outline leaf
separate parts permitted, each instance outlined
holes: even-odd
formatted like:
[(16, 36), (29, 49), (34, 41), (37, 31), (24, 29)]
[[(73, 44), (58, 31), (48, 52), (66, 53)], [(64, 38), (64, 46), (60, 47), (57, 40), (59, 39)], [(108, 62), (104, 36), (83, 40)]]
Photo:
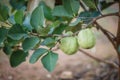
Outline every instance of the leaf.
[(27, 38), (23, 41), (22, 46), (25, 52), (29, 50), (34, 48), (40, 41), (41, 40), (37, 37), (29, 37), (31, 38)]
[(70, 23), (69, 26), (75, 26), (81, 22), (82, 22), (80, 18), (77, 18), (75, 21)]
[(7, 36), (8, 30), (4, 28), (0, 28), (0, 44), (5, 40)]
[(19, 44), (22, 40), (23, 39), (18, 40), (14, 40), (8, 37), (7, 39), (8, 45), (12, 47), (13, 46)]
[(48, 52), (48, 54), (43, 57), (42, 58), (41, 60), (43, 65), (49, 72), (53, 71), (54, 67), (55, 68), (58, 58), (58, 54), (57, 54), (53, 52)]
[(31, 26), (30, 21), (31, 15), (29, 14), (27, 14), (23, 22), (24, 28), (24, 29), (28, 31), (32, 31), (33, 27)]
[(55, 39), (51, 38), (47, 38), (40, 44), (43, 45), (50, 47), (53, 47), (55, 44)]
[(55, 29), (56, 28), (62, 23), (60, 21), (56, 21), (54, 22), (50, 25), (47, 27), (50, 27), (50, 31), (48, 33), (49, 35), (53, 33)]
[(54, 7), (52, 15), (54, 16), (63, 17), (67, 17), (71, 18), (72, 16), (73, 15), (69, 14), (68, 13), (64, 8), (63, 6), (55, 6), (55, 9)]
[(9, 15), (9, 8), (7, 6), (3, 5), (0, 4), (0, 21), (4, 21), (8, 19)]
[(77, 14), (80, 6), (79, 1), (80, 0), (62, 0), (63, 4), (63, 5), (65, 9), (68, 13), (68, 14), (72, 15)]
[(14, 21), (14, 16), (12, 14), (8, 19), (8, 21), (12, 24), (16, 24), (15, 19)]
[(12, 53), (12, 49), (11, 46), (7, 45), (5, 45), (3, 49), (3, 50), (6, 55), (10, 55)]
[(42, 1), (41, 0), (40, 5), (43, 6), (44, 15), (46, 19), (51, 20), (53, 21), (55, 18), (52, 14), (52, 9), (45, 4), (46, 3)]
[(84, 11), (80, 13), (79, 18), (80, 19), (85, 22), (88, 23), (89, 22), (94, 18), (100, 15), (101, 14), (97, 11)]
[(47, 36), (49, 34), (50, 28), (51, 27), (44, 27), (46, 28), (41, 28), (39, 32), (38, 33), (42, 36)]
[(18, 24), (22, 24), (23, 23), (24, 11), (22, 10), (18, 10), (15, 14), (14, 18), (16, 23)]
[(11, 54), (10, 59), (10, 65), (13, 67), (15, 67), (19, 65), (26, 60), (27, 55), (28, 57), (28, 52), (25, 52), (21, 50), (16, 50), (18, 51), (15, 51)]
[(30, 58), (29, 62), (33, 64), (33, 63), (37, 62), (38, 59), (49, 50), (42, 48), (40, 48), (38, 49), (34, 52)]
[(39, 6), (36, 8), (35, 9), (32, 13), (31, 17), (31, 21), (30, 22), (34, 29), (38, 32), (40, 31), (38, 30), (42, 29), (40, 28), (44, 26), (45, 22), (44, 14), (43, 7), (44, 6)]
[(67, 26), (66, 24), (59, 24), (61, 25), (56, 28), (55, 29), (53, 33), (54, 34), (62, 34), (62, 33), (65, 29)]
[(9, 37), (14, 40), (19, 40), (25, 36), (26, 36), (26, 33), (23, 29), (21, 25), (17, 24), (16, 24), (12, 26), (9, 31), (8, 34)]
[(25, 3), (26, 5), (26, 0), (9, 0), (11, 5), (14, 9), (20, 9), (26, 6)]
[(96, 10), (96, 6), (95, 5), (94, 0), (83, 0), (83, 1), (86, 5), (87, 6), (88, 6), (90, 10)]

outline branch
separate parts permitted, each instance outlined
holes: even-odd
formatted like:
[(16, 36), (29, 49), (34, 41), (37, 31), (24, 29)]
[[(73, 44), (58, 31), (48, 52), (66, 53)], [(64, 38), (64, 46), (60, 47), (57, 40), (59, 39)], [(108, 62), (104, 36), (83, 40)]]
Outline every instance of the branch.
[(114, 41), (110, 36), (107, 31), (103, 28), (96, 22), (95, 23), (100, 30), (105, 34), (103, 35), (107, 35), (106, 36), (112, 44), (114, 47), (116, 51), (116, 43), (115, 45)]
[(81, 49), (79, 49), (79, 51), (93, 59), (99, 62), (102, 62), (112, 66), (113, 67), (117, 69), (118, 69), (118, 66), (114, 63), (108, 61), (104, 61), (104, 60), (98, 58), (91, 55), (89, 55), (91, 54)]

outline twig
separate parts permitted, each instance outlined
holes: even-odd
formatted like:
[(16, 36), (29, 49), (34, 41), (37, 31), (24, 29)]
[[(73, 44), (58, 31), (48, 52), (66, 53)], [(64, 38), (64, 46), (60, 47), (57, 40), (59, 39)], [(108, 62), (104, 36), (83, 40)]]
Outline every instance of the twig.
[(100, 27), (99, 28), (107, 37), (114, 47), (116, 50), (116, 43), (115, 45), (114, 41), (106, 31), (105, 29), (100, 26), (102, 25), (100, 25), (96, 22), (94, 23), (98, 26), (96, 27)]
[(93, 59), (99, 62), (102, 62), (110, 65), (116, 68), (117, 70), (118, 68), (118, 66), (114, 63), (107, 61), (101, 59), (93, 56), (91, 55), (89, 55), (91, 54), (81, 49), (79, 49), (79, 51)]

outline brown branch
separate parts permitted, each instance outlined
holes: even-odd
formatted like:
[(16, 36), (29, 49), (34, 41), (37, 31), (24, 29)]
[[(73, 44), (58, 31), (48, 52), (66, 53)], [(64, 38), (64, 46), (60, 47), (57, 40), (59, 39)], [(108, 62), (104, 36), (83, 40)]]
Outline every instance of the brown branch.
[(96, 22), (94, 22), (99, 29), (105, 34), (103, 35), (107, 35), (106, 36), (112, 44), (114, 47), (116, 51), (116, 43), (115, 45), (114, 41), (107, 32), (104, 28), (101, 28), (103, 27)]
[[(117, 44), (116, 42), (117, 46), (117, 50), (118, 50), (118, 49), (120, 45), (120, 0), (119, 0), (118, 4), (119, 2), (119, 14), (118, 23), (117, 36)], [(118, 51), (116, 52), (118, 53), (119, 63), (120, 63), (120, 52)], [(120, 64), (119, 66), (119, 74), (118, 75), (120, 76)], [(120, 79), (120, 77), (118, 78)]]
[(103, 59), (98, 58), (91, 55), (89, 55), (91, 54), (81, 49), (79, 49), (79, 51), (93, 59), (99, 62), (102, 62), (107, 64), (117, 69), (118, 69), (118, 67), (115, 63), (103, 60)]

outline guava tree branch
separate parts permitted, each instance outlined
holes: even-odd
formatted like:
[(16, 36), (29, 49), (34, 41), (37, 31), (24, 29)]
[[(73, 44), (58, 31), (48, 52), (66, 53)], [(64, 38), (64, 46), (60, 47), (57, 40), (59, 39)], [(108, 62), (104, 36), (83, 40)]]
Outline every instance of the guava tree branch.
[(99, 58), (95, 57), (91, 55), (89, 55), (91, 54), (81, 49), (79, 49), (79, 51), (91, 58), (99, 62), (102, 62), (107, 64), (117, 69), (119, 68), (115, 63), (108, 61), (103, 60)]
[(110, 36), (106, 30), (100, 25), (95, 21), (94, 24), (96, 24), (96, 28), (97, 27), (105, 34), (103, 35), (107, 35), (106, 36), (112, 44), (116, 50), (116, 44), (114, 43), (114, 39), (110, 37)]
[[(119, 53), (118, 49), (120, 45), (120, 0), (119, 1), (119, 14), (118, 23), (117, 36), (117, 43), (116, 41), (117, 47), (117, 52), (118, 50), (117, 54), (118, 52), (119, 63), (120, 61), (120, 51)], [(119, 67), (119, 74), (118, 75), (120, 76), (120, 64)], [(120, 79), (120, 77), (118, 78)]]

